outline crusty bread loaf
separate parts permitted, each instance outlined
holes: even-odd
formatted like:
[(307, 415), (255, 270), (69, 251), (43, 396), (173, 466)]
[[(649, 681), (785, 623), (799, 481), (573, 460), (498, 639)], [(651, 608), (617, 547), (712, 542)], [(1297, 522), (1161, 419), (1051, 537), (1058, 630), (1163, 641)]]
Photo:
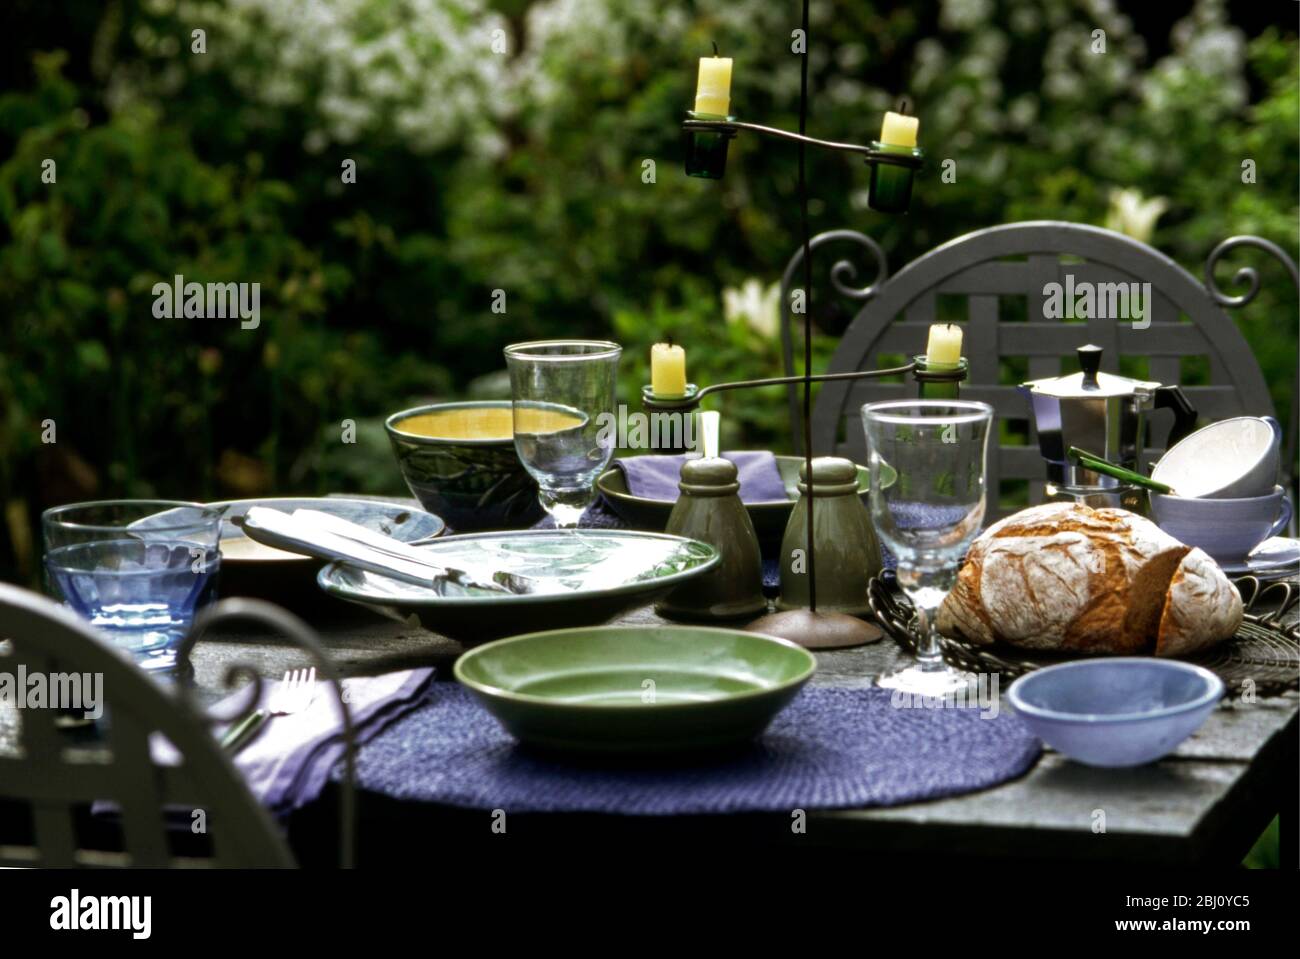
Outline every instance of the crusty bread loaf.
[(939, 610), (937, 626), (946, 636), (960, 634), (977, 643), (1005, 642), (1022, 648), (1090, 653), (1180, 655), (1209, 646), (1233, 635), (1242, 620), (1242, 605), (1237, 591), (1208, 556), (1173, 539), (1148, 520), (1124, 510), (1091, 508), (1074, 503), (1053, 503), (1026, 509), (991, 526), (974, 541), (954, 587)]
[(1162, 612), (1155, 650), (1157, 656), (1176, 656), (1193, 652), (1232, 636), (1240, 626), (1243, 616), (1242, 602), (1238, 591), (1209, 556), (1199, 549), (1192, 549), (1181, 562), (1170, 583)]

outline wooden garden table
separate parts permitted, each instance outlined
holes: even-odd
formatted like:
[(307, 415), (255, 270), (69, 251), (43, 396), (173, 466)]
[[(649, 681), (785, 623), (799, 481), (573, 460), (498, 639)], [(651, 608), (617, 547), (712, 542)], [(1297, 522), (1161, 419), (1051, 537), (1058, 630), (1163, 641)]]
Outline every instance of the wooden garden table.
[[(660, 853), (670, 847), (708, 848), (788, 843), (853, 847), (879, 858), (917, 859), (922, 856), (1188, 864), (1238, 864), (1271, 819), (1281, 811), (1283, 863), (1295, 866), (1297, 793), (1297, 692), (1218, 708), (1200, 731), (1165, 760), (1136, 769), (1104, 770), (1080, 766), (1049, 750), (1024, 777), (981, 792), (894, 807), (808, 813), (805, 833), (794, 833), (790, 814), (671, 817), (535, 814), (508, 815), (506, 833), (493, 832), (490, 813), (402, 802), (363, 793), (360, 797), (360, 865), (434, 861), (451, 847), (478, 847), (510, 841)], [(434, 665), (445, 682), (462, 647), (452, 640), (322, 595), (312, 599), (309, 618), (344, 675), (382, 672), (419, 665)], [(305, 663), (305, 654), (270, 637), (218, 632), (199, 643), (194, 656), (196, 680), (205, 698), (217, 699), (225, 666), (235, 662), (249, 663), (270, 679)], [(819, 653), (814, 685), (866, 687), (875, 675), (893, 669), (905, 654), (890, 638), (857, 649)], [(323, 799), (292, 818), (289, 835), (301, 863), (327, 865), (336, 863), (337, 793), (333, 786)], [(614, 621), (618, 624), (664, 623), (648, 605)], [(1104, 812), (1105, 832), (1093, 831)]]

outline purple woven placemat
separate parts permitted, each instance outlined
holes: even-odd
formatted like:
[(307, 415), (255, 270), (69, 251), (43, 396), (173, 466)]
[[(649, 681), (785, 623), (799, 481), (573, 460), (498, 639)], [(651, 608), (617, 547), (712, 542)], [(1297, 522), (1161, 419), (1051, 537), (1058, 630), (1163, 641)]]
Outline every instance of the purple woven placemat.
[(1041, 751), (1038, 743), (1009, 712), (983, 719), (977, 709), (893, 707), (888, 690), (807, 687), (757, 742), (724, 759), (682, 764), (604, 766), (540, 756), (517, 744), (462, 686), (441, 682), (430, 685), (427, 704), (391, 725), (361, 749), (356, 779), (359, 788), (401, 800), (520, 812), (589, 812), (644, 815), (697, 814), (886, 806), (981, 790), (1018, 776), (1032, 766)]

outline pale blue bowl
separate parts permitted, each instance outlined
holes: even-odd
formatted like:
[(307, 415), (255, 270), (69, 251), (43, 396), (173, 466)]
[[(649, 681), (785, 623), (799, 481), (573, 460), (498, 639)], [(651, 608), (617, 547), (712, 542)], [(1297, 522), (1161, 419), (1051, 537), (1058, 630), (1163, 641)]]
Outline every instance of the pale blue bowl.
[(1033, 671), (1014, 681), (1007, 692), (1011, 706), (1035, 735), (1064, 755), (1087, 765), (1106, 767), (1138, 766), (1167, 755), (1201, 726), (1224, 694), (1224, 683), (1208, 669), (1179, 661), (1142, 657), (1129, 657), (1069, 662)]

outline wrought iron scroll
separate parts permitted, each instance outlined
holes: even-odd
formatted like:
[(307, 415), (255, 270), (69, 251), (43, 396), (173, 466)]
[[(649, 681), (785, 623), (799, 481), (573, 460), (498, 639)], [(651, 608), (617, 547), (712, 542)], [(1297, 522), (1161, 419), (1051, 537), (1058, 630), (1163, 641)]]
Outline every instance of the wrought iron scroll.
[[(1215, 267), (1222, 257), (1235, 249), (1247, 247), (1263, 250), (1280, 262), (1288, 272), (1295, 288), (1300, 294), (1300, 271), (1295, 260), (1278, 245), (1261, 237), (1250, 235), (1238, 235), (1224, 240), (1211, 251), (1205, 263), (1205, 278), (1207, 291), (1219, 305), (1230, 308), (1240, 308), (1251, 302), (1259, 291), (1260, 279), (1257, 270), (1252, 267), (1242, 267), (1233, 275), (1233, 284), (1247, 284), (1246, 292), (1236, 296), (1227, 295), (1220, 290), (1215, 280)], [(1288, 470), (1293, 469), (1296, 462), (1300, 431), (1300, 374), (1299, 372), (1293, 385), (1291, 409), (1284, 451)], [(1300, 490), (1300, 476), (1292, 477), (1292, 484)]]
[(1279, 261), (1288, 271), (1294, 285), (1300, 291), (1300, 272), (1295, 261), (1278, 245), (1261, 237), (1249, 235), (1239, 235), (1224, 240), (1211, 251), (1205, 263), (1205, 278), (1207, 290), (1218, 304), (1231, 308), (1241, 307), (1252, 301), (1260, 288), (1259, 273), (1252, 267), (1242, 267), (1234, 274), (1232, 283), (1239, 285), (1245, 283), (1248, 287), (1245, 293), (1235, 296), (1228, 295), (1221, 291), (1215, 279), (1215, 268), (1222, 257), (1232, 250), (1243, 247), (1250, 247), (1263, 250)]
[[(845, 241), (864, 247), (874, 261), (876, 271), (871, 283), (864, 286), (852, 285), (858, 283), (858, 267), (849, 259), (839, 259), (831, 266), (830, 275), (832, 286), (839, 295), (847, 299), (865, 301), (872, 297), (889, 276), (886, 253), (874, 239), (858, 231), (847, 229), (839, 229), (824, 232), (812, 238), (810, 248), (814, 250), (834, 242)], [(792, 330), (792, 313), (790, 301), (791, 285), (803, 260), (804, 250), (800, 245), (788, 262), (781, 281), (781, 330), (784, 372), (788, 376), (794, 376), (794, 348)], [(799, 422), (800, 408), (796, 384), (788, 388), (788, 400), (792, 424)], [(802, 438), (799, 430), (794, 429), (795, 453), (802, 454)]]

